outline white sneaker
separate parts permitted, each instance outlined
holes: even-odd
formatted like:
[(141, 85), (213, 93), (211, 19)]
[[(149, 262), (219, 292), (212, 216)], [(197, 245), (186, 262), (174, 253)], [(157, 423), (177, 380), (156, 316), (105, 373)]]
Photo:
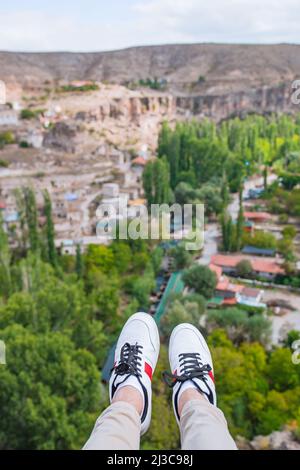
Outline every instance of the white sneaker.
[(151, 381), (158, 359), (160, 344), (158, 329), (155, 321), (148, 313), (136, 313), (130, 317), (124, 326), (118, 340), (115, 353), (114, 366), (109, 383), (110, 400), (111, 402), (117, 390), (125, 386), (131, 386), (139, 390), (143, 397), (144, 402), (143, 411), (141, 417), (141, 434), (143, 434), (148, 430), (151, 420), (151, 410), (152, 394)]
[(179, 399), (182, 393), (189, 388), (193, 388), (199, 391), (212, 405), (216, 405), (216, 395), (214, 382), (212, 358), (207, 343), (199, 330), (189, 323), (184, 323), (177, 326), (173, 331), (170, 338), (169, 347), (169, 360), (172, 373), (164, 372), (164, 381), (173, 389), (173, 406), (178, 425), (180, 419), (178, 411), (178, 405)]

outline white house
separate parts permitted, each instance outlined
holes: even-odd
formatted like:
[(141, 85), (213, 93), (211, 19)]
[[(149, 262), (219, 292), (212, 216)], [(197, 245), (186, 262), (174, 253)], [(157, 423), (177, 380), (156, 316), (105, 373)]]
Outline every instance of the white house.
[(7, 106), (0, 106), (0, 126), (17, 126), (19, 121), (18, 120), (18, 113), (14, 110), (10, 108)]
[(69, 239), (67, 239), (62, 241), (60, 246), (61, 248), (61, 254), (64, 255), (75, 255), (76, 253), (76, 245), (73, 240)]
[(262, 303), (262, 299), (263, 297), (264, 291), (247, 287), (244, 287), (244, 289), (236, 295), (237, 301), (239, 304), (256, 307), (260, 307), (262, 308), (266, 307), (266, 304)]
[(104, 198), (115, 198), (119, 196), (119, 185), (116, 183), (107, 183), (102, 185), (102, 193)]

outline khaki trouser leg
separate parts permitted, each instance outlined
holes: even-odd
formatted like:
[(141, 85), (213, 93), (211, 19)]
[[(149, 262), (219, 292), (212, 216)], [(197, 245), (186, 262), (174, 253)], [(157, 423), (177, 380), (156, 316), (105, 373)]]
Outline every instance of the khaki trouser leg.
[(83, 450), (138, 450), (140, 445), (140, 434), (141, 422), (139, 414), (133, 406), (125, 402), (118, 402), (109, 406), (100, 416), (97, 420), (95, 426), (89, 439), (83, 448)]
[(226, 420), (222, 411), (209, 403), (206, 399), (201, 400), (192, 400), (186, 404), (183, 408), (180, 420), (180, 426), (182, 449), (187, 450), (236, 450), (237, 448), (235, 443), (229, 432)]

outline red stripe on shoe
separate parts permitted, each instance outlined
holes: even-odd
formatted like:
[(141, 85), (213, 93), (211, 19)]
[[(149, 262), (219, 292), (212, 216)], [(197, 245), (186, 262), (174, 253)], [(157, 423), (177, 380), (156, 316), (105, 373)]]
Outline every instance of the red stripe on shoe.
[(213, 374), (211, 370), (209, 373), (209, 375), (213, 382), (215, 382), (215, 379)]
[(152, 379), (153, 371), (151, 366), (147, 363), (145, 361), (145, 366), (144, 368), (145, 372), (149, 377), (151, 381)]

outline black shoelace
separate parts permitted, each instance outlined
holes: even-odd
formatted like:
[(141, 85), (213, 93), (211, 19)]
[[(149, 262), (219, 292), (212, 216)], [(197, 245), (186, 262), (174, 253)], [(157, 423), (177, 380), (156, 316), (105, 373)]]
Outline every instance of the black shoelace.
[[(142, 360), (141, 355), (143, 346), (136, 344), (138, 343), (132, 345), (126, 342), (121, 349), (120, 360), (118, 364), (111, 371), (115, 371), (115, 375), (114, 379), (112, 383), (112, 395), (113, 397), (119, 385), (127, 381), (130, 376), (135, 376), (140, 384), (142, 390), (144, 395), (144, 407), (143, 412), (141, 418), (142, 424), (147, 416), (149, 405), (148, 394), (146, 388), (142, 382), (141, 364)], [(117, 378), (119, 376), (124, 376), (124, 379), (120, 382), (116, 384)]]
[(125, 343), (121, 350), (121, 355), (120, 360), (118, 365), (113, 368), (113, 369), (117, 375), (134, 375), (137, 377), (141, 377), (141, 357), (140, 357), (143, 346), (137, 344), (131, 345), (129, 343)]
[(183, 353), (179, 355), (180, 369), (181, 369), (182, 375), (172, 374), (167, 371), (163, 372), (163, 379), (166, 384), (170, 387), (174, 387), (177, 382), (183, 382), (197, 378), (201, 380), (205, 379), (205, 378), (212, 369), (209, 364), (203, 365), (201, 358), (199, 353)]

